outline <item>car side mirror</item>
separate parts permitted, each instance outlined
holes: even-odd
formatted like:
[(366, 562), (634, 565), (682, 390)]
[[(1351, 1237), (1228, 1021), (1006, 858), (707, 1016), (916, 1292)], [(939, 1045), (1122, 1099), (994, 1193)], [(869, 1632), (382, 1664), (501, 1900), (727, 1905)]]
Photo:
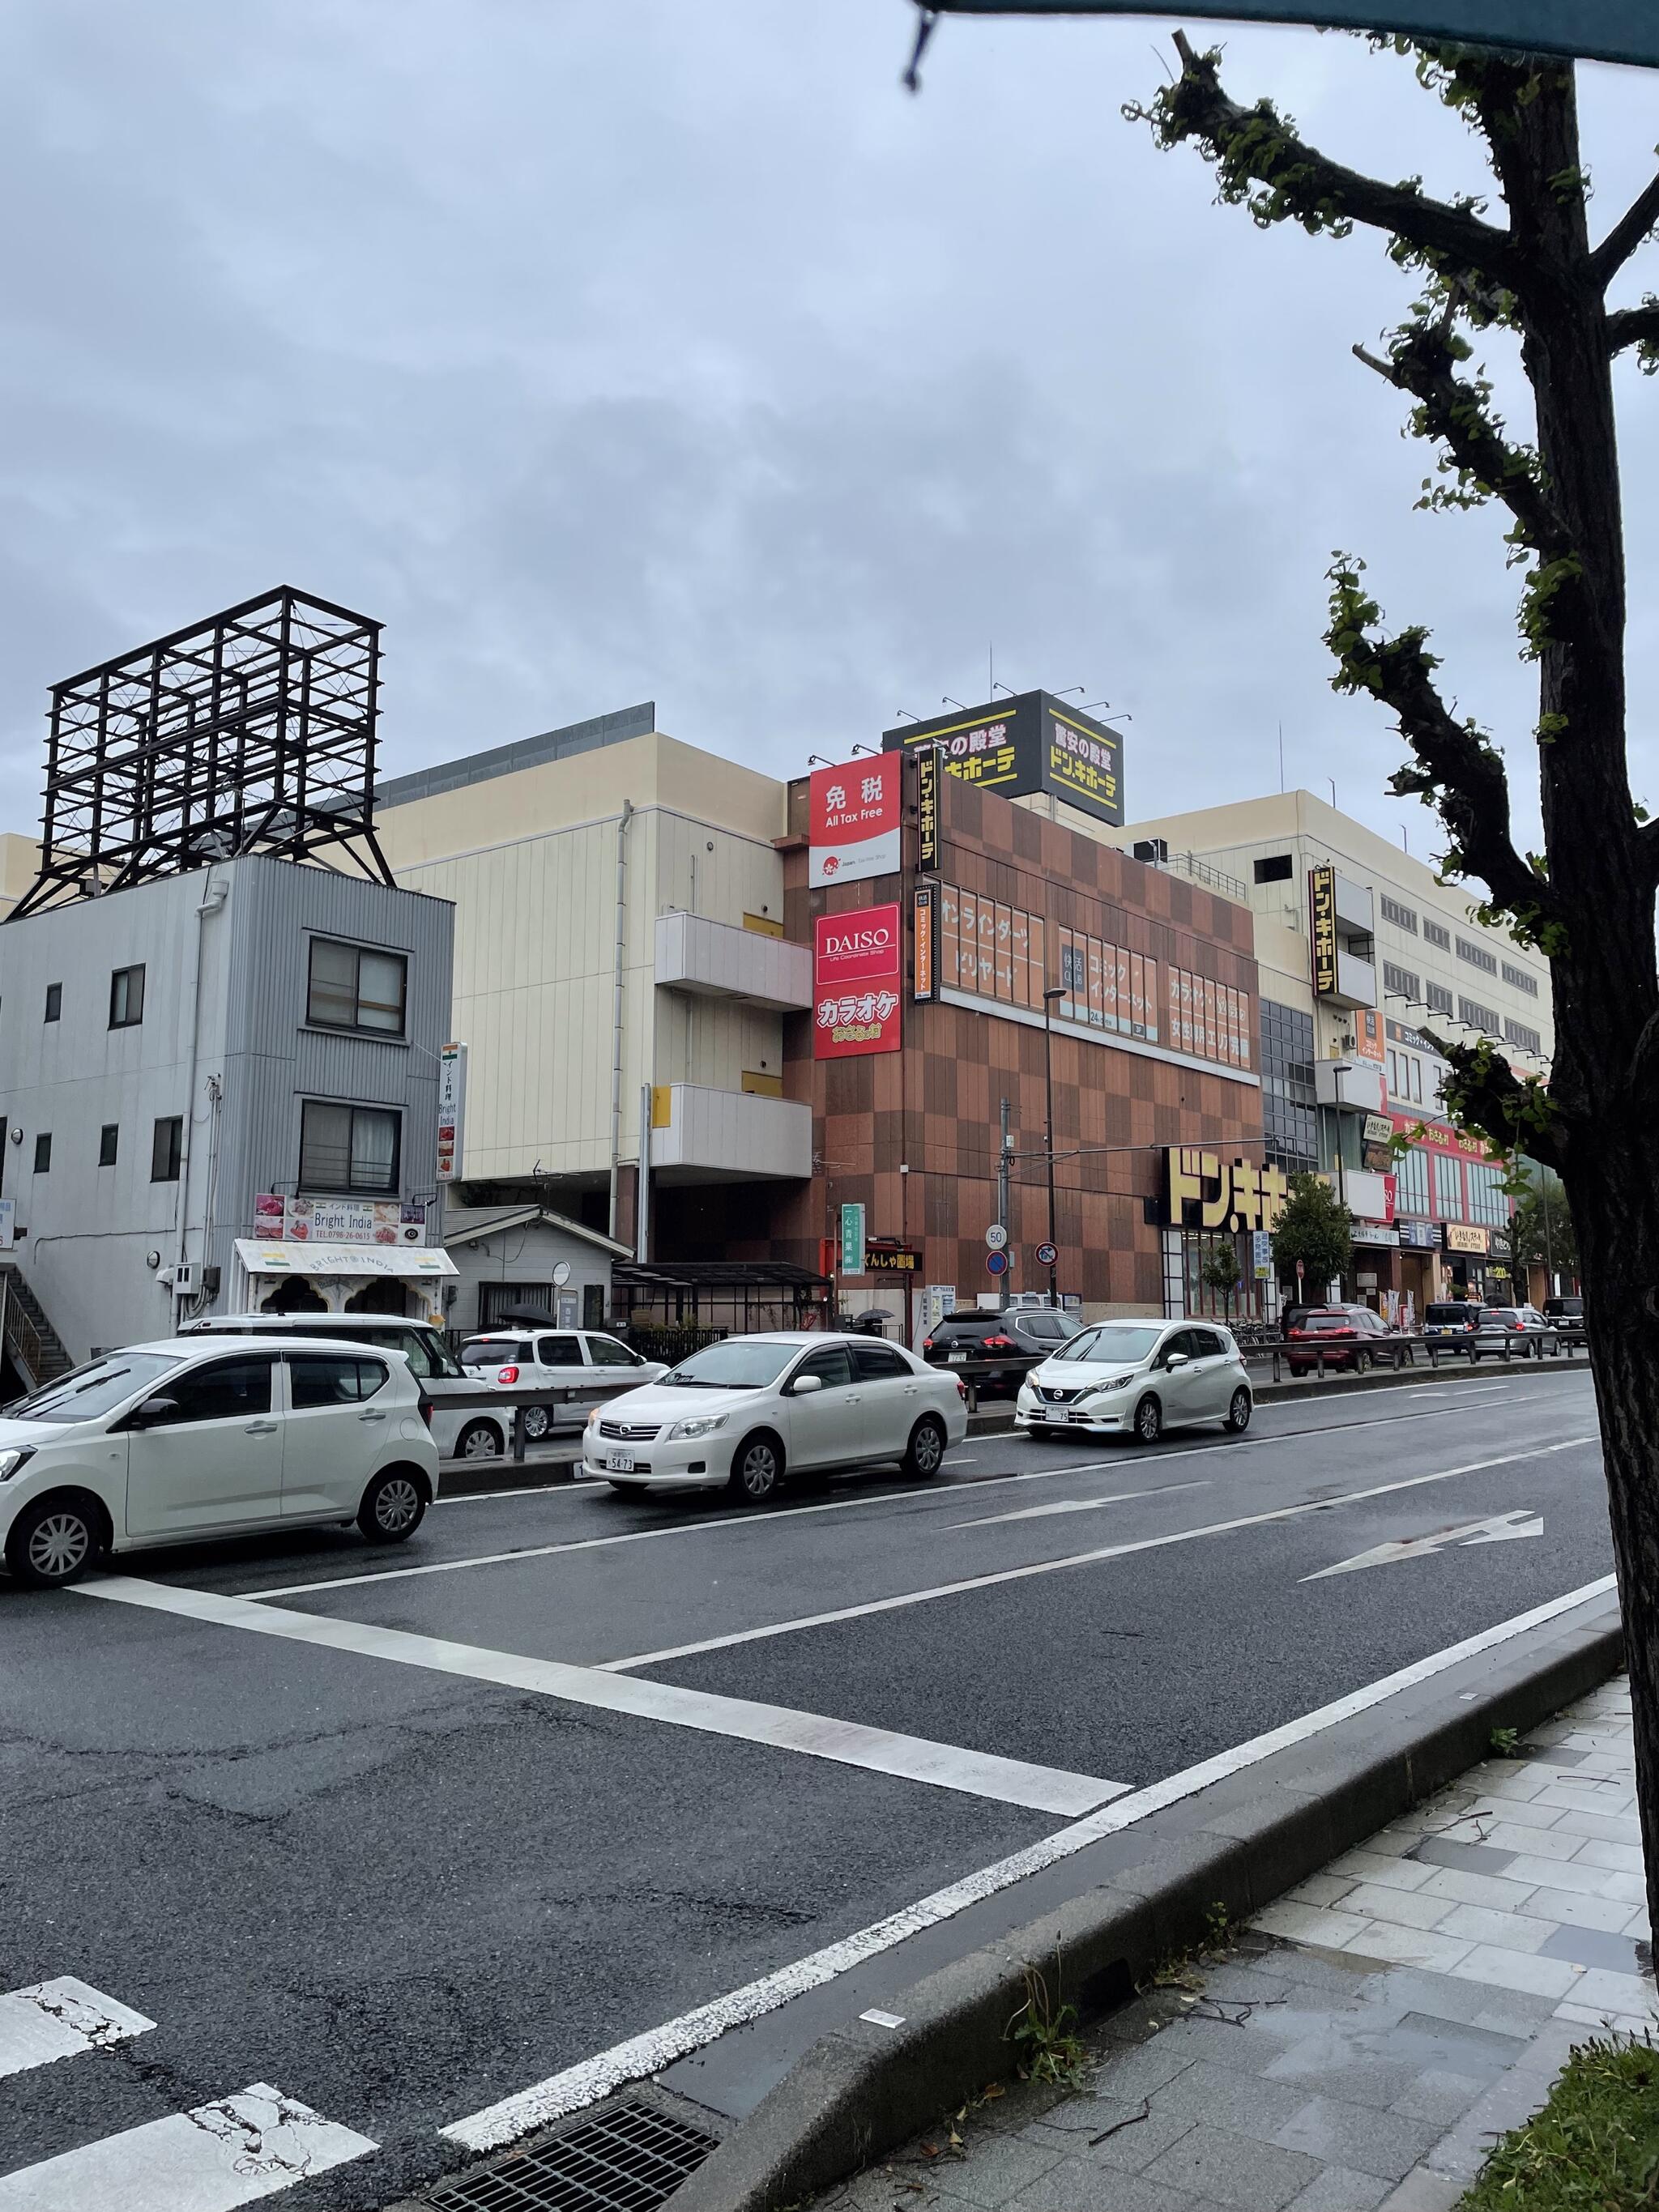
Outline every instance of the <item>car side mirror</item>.
[(179, 1410), (178, 1401), (170, 1396), (156, 1395), (142, 1401), (128, 1417), (128, 1426), (133, 1429), (143, 1429), (164, 1424), (177, 1415)]
[(818, 1391), (823, 1387), (822, 1376), (817, 1374), (806, 1374), (797, 1378), (791, 1386), (791, 1395), (804, 1395)]
[(1173, 1352), (1167, 1355), (1164, 1364), (1166, 1368), (1170, 1370), (1189, 1364), (1189, 1355), (1181, 1352)]

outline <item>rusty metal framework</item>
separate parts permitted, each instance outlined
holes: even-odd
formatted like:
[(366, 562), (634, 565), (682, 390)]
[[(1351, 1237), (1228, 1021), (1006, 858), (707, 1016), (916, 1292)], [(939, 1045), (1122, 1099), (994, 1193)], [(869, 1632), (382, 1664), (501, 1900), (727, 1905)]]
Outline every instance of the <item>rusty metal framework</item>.
[(338, 844), (371, 878), (394, 881), (373, 830), (380, 623), (284, 586), (58, 684), (52, 688), (40, 875), (9, 917), (14, 920), (67, 897), (97, 896), (247, 853), (275, 854), (299, 862)]

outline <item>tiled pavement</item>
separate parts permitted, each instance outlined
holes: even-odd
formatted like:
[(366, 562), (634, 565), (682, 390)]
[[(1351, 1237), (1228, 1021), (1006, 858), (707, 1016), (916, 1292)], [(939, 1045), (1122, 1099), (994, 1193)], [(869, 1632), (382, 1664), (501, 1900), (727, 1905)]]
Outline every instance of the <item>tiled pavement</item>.
[(1447, 2212), (1476, 2172), (1491, 2140), (1537, 2108), (1571, 2045), (1607, 2025), (1638, 2032), (1659, 2023), (1659, 2000), (1639, 1972), (1637, 1944), (1648, 1939), (1632, 1759), (1628, 1689), (1620, 1679), (1533, 1734), (1522, 1759), (1488, 1762), (1266, 1910), (1227, 1956), (1146, 1992), (1089, 2038), (1092, 2066), (1081, 2089), (1010, 2087), (820, 2201), (820, 2212)]

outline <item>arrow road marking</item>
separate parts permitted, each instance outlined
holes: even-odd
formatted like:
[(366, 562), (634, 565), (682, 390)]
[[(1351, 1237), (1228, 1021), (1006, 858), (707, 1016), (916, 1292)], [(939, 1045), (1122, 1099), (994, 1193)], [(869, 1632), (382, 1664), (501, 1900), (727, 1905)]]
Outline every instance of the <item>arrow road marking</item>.
[(1095, 1498), (1066, 1499), (948, 1525), (946, 1531), (1003, 1524), (1062, 1514), (1094, 1510), (1133, 1499), (1164, 1496), (1176, 1492), (1211, 1486), (1206, 1480), (1164, 1486), (1157, 1489), (1114, 1494)]
[(1488, 1519), (1414, 1538), (1386, 1542), (1348, 1559), (1300, 1579), (1306, 1582), (1432, 1554), (1449, 1546), (1468, 1547), (1541, 1536), (1544, 1532), (1543, 1518), (1528, 1509), (1521, 1509)]

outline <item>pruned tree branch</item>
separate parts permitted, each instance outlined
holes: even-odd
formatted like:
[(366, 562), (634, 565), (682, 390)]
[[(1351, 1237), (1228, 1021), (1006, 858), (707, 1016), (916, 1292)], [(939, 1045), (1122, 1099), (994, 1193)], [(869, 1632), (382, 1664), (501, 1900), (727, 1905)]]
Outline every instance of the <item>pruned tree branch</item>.
[(1603, 289), (1626, 262), (1659, 227), (1659, 176), (1654, 177), (1590, 256), (1591, 275)]
[[(1615, 356), (1632, 346), (1659, 349), (1659, 299), (1650, 297), (1637, 308), (1615, 311), (1606, 318), (1609, 355)], [(1644, 366), (1651, 373), (1654, 367), (1659, 367), (1659, 357), (1650, 363), (1644, 360)]]
[[(1223, 198), (1249, 201), (1253, 215), (1263, 226), (1290, 218), (1311, 231), (1329, 230), (1340, 234), (1357, 222), (1388, 233), (1447, 276), (1462, 279), (1482, 295), (1520, 289), (1523, 260), (1510, 234), (1465, 209), (1427, 197), (1415, 184), (1388, 184), (1334, 161), (1301, 139), (1267, 100), (1243, 108), (1221, 88), (1216, 52), (1197, 53), (1182, 32), (1174, 38), (1183, 69), (1179, 81), (1158, 93), (1152, 107), (1125, 111), (1152, 124), (1162, 145), (1196, 140), (1218, 167)], [(1261, 188), (1253, 198), (1246, 189), (1251, 183)]]

